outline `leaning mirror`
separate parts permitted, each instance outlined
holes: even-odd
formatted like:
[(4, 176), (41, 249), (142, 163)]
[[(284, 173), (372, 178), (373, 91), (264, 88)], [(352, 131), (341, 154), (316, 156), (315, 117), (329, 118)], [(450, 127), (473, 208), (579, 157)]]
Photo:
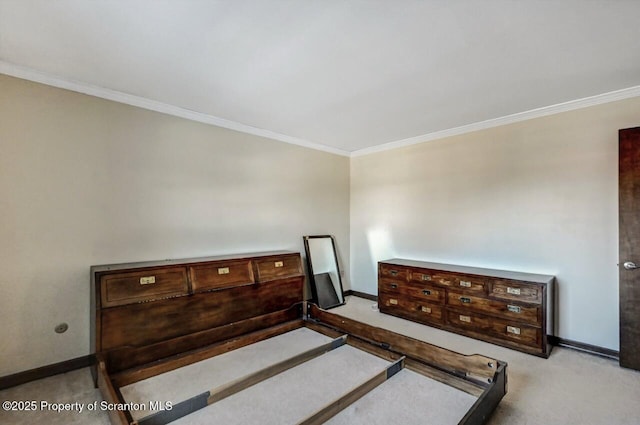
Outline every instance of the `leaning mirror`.
[(321, 236), (303, 236), (309, 274), (311, 291), (314, 302), (316, 302), (320, 308), (327, 309), (344, 304), (344, 297), (340, 271), (338, 264), (334, 240), (332, 236), (326, 235)]

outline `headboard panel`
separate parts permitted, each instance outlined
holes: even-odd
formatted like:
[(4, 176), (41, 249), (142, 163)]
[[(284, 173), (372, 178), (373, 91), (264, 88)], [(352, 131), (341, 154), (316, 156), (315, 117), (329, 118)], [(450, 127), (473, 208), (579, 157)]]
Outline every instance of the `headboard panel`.
[(280, 251), (242, 255), (95, 266), (91, 267), (92, 289), (92, 351), (104, 355), (112, 372), (135, 366), (266, 327), (302, 316), (295, 306), (303, 300), (304, 275), (299, 253)]

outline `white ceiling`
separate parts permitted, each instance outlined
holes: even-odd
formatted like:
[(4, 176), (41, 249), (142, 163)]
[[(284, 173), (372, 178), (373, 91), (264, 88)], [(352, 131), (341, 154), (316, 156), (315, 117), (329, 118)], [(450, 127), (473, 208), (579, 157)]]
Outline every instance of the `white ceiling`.
[(361, 151), (386, 143), (427, 138), (431, 134), (574, 100), (640, 86), (640, 1), (604, 0), (429, 0), (230, 0), (220, 1), (176, 0), (0, 0), (0, 71), (96, 94), (162, 110), (253, 133), (342, 153)]

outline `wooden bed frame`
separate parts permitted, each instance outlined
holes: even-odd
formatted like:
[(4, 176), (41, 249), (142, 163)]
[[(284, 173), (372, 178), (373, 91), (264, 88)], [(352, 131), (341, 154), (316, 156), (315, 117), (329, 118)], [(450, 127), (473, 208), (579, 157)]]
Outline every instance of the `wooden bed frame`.
[[(306, 425), (323, 423), (403, 368), (408, 369), (477, 397), (476, 401), (458, 423), (466, 425), (484, 424), (507, 391), (507, 363), (480, 355), (464, 355), (405, 336), (337, 315), (302, 300), (304, 278), (299, 253), (270, 252), (266, 253), (92, 267), (92, 304), (94, 311), (92, 332), (97, 362), (93, 371), (95, 382), (107, 403), (123, 407), (108, 412), (113, 425), (158, 425), (168, 423), (267, 379), (343, 344), (347, 344), (390, 361), (391, 365), (384, 371), (301, 422)], [(172, 406), (171, 410), (161, 411), (135, 421), (120, 391), (121, 387), (297, 329), (305, 327), (334, 339), (331, 343), (305, 352), (220, 387), (211, 389)]]

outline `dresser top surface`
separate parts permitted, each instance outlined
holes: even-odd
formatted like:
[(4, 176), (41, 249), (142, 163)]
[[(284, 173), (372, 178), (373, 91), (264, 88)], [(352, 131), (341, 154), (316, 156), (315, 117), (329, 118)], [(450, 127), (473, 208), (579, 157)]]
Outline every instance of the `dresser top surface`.
[(413, 267), (443, 271), (468, 274), (472, 275), (487, 276), (498, 278), (523, 281), (545, 284), (553, 281), (555, 277), (551, 275), (538, 274), (503, 270), (455, 265), (404, 259), (399, 259), (395, 258), (382, 261), (380, 263), (402, 266)]
[(150, 267), (156, 267), (178, 265), (185, 265), (197, 263), (241, 259), (255, 258), (286, 255), (299, 255), (299, 252), (279, 250), (281, 251), (272, 251), (252, 253), (245, 253), (204, 257), (200, 257), (177, 259), (171, 259), (155, 261), (148, 261), (98, 265), (91, 266), (91, 274), (102, 272), (114, 271), (141, 268)]

